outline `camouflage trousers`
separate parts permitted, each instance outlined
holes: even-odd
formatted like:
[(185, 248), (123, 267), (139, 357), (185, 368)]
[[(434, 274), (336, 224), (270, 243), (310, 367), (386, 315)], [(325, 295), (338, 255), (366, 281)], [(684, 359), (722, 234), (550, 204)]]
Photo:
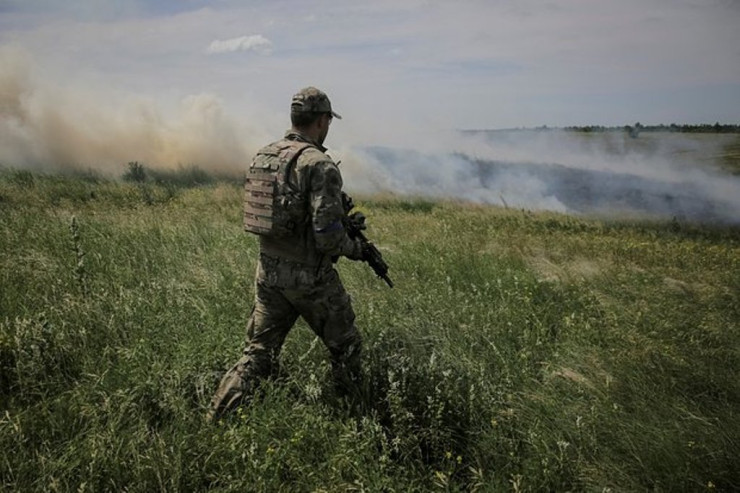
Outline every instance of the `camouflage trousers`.
[(317, 272), (315, 268), (307, 268), (290, 262), (263, 256), (258, 265), (255, 286), (256, 291), (254, 308), (247, 324), (247, 339), (243, 355), (224, 376), (211, 402), (211, 406), (207, 416), (209, 420), (217, 419), (250, 399), (259, 380), (277, 374), (277, 359), (286, 337), (299, 316), (303, 317), (312, 330), (323, 342), (329, 351), (335, 383), (341, 392), (350, 392), (359, 384), (360, 369), (361, 337), (354, 324), (355, 317), (350, 298), (343, 286), (336, 270), (330, 266)]

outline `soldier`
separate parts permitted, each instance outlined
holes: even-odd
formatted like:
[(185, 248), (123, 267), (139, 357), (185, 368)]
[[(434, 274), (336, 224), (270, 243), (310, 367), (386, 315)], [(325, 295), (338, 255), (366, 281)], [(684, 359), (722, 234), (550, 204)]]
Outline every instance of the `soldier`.
[(333, 118), (342, 118), (332, 110), (328, 95), (313, 87), (306, 87), (293, 96), (290, 113), (292, 126), (283, 139), (261, 149), (252, 162), (245, 182), (244, 229), (259, 235), (259, 257), (256, 270), (254, 307), (247, 325), (247, 340), (243, 355), (221, 380), (207, 416), (209, 420), (217, 419), (250, 398), (258, 381), (277, 372), (277, 358), (284, 340), (299, 316), (303, 317), (329, 350), (335, 383), (341, 392), (351, 393), (359, 382), (361, 337), (354, 323), (355, 317), (350, 300), (332, 263), (341, 256), (360, 261), (363, 255), (361, 243), (348, 237), (343, 225), (344, 211), (341, 196), (343, 181), (338, 167), (326, 153), (324, 142)]

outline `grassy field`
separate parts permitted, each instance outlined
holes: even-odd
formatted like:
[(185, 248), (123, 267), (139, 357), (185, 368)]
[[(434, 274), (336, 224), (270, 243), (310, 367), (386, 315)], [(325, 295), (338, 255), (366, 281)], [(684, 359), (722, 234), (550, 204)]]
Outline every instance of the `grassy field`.
[(204, 411), (220, 375), (239, 355), (252, 298), (256, 241), (241, 230), (239, 186), (225, 183), (196, 187), (105, 181), (93, 175), (62, 177), (7, 170), (0, 172), (0, 489), (12, 491), (570, 491), (738, 491), (740, 482), (740, 230), (678, 223), (618, 222), (445, 202), (375, 197), (355, 200), (369, 218), (368, 235), (377, 242), (389, 265), (396, 288), (391, 290), (364, 265), (341, 261), (338, 267), (353, 298), (364, 343), (367, 396), (362, 412), (350, 412), (332, 393), (327, 354), (301, 321), (289, 337), (282, 355), (283, 376), (265, 384), (257, 401), (216, 426), (203, 422)]

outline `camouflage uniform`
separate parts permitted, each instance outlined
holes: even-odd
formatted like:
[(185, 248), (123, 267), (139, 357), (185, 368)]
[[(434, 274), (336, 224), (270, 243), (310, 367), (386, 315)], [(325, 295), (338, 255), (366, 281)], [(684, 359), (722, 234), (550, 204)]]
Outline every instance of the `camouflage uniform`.
[(299, 155), (289, 178), (306, 196), (306, 222), (298, 227), (293, 237), (278, 239), (260, 235), (260, 253), (256, 271), (254, 308), (247, 325), (247, 340), (243, 355), (223, 378), (211, 404), (208, 419), (217, 418), (251, 397), (255, 384), (261, 379), (275, 374), (277, 370), (277, 357), (287, 335), (299, 316), (303, 317), (314, 332), (328, 348), (335, 380), (340, 389), (350, 390), (360, 376), (361, 337), (354, 324), (355, 316), (350, 299), (341, 282), (332, 260), (340, 255), (359, 260), (362, 256), (361, 245), (347, 236), (342, 224), (344, 213), (341, 199), (342, 179), (338, 166), (325, 154), (326, 148), (294, 130), (286, 132), (284, 139), (312, 144)]

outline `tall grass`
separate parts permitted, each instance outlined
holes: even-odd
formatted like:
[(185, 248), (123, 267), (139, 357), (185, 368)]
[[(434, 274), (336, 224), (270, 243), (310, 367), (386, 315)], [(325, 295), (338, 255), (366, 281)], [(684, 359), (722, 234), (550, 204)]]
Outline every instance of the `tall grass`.
[(10, 170), (0, 172), (0, 451), (0, 484), (4, 489), (26, 491), (350, 491), (531, 491), (596, 490), (731, 491), (740, 488), (737, 446), (740, 440), (740, 230), (673, 223), (612, 222), (452, 203), (366, 197), (356, 201), (369, 218), (369, 232), (387, 259), (396, 288), (390, 291), (365, 265), (341, 261), (338, 268), (353, 299), (364, 341), (365, 396), (359, 408), (349, 407), (332, 392), (327, 354), (301, 321), (289, 336), (282, 354), (283, 375), (265, 384), (255, 402), (215, 426), (203, 421), (204, 410), (221, 374), (239, 356), (252, 297), (256, 241), (241, 230), (239, 187), (216, 181), (205, 187), (50, 176)]

